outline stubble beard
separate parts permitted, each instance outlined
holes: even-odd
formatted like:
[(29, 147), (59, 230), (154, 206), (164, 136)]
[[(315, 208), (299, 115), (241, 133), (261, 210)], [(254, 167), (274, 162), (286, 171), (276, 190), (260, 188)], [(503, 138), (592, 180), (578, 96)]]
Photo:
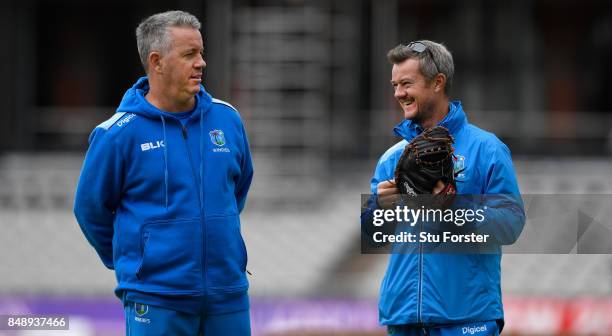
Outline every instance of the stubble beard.
[(432, 102), (428, 101), (423, 104), (419, 104), (417, 111), (417, 112), (414, 117), (410, 119), (413, 122), (418, 124), (419, 125), (424, 128), (423, 124), (424, 120), (425, 122), (433, 118), (434, 114), (434, 105)]

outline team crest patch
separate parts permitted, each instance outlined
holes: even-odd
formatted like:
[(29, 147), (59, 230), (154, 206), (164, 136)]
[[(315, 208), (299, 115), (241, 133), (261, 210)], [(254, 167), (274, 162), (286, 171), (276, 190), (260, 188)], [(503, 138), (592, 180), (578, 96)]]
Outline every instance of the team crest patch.
[(135, 303), (135, 311), (138, 316), (142, 316), (148, 313), (148, 305), (145, 304)]
[(456, 176), (457, 177), (464, 177), (463, 171), (465, 170), (465, 157), (461, 155), (454, 155), (453, 158), (454, 168), (454, 172)]
[(209, 132), (209, 135), (212, 143), (218, 146), (223, 146), (227, 143), (226, 142), (223, 131), (221, 130), (213, 130)]

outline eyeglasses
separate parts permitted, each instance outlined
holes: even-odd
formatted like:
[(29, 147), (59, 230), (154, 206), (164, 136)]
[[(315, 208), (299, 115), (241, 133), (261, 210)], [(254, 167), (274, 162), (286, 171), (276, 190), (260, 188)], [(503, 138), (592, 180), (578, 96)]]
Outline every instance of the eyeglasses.
[(436, 71), (436, 73), (440, 73), (436, 62), (432, 52), (431, 51), (427, 46), (427, 45), (419, 41), (414, 41), (409, 43), (405, 46), (408, 48), (412, 51), (418, 54), (420, 54), (424, 52), (427, 52), (433, 63)]

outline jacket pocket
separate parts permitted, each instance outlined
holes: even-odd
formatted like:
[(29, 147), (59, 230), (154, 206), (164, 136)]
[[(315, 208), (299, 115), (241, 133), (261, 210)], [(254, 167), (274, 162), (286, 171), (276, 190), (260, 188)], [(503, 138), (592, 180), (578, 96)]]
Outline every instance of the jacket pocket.
[(248, 284), (245, 276), (247, 261), (247, 254), (245, 245), (240, 232), (239, 216), (235, 215), (219, 217), (211, 217), (206, 219), (207, 239), (207, 283), (209, 287), (217, 292), (231, 292), (245, 290)]
[(143, 266), (146, 254), (146, 248), (148, 240), (149, 235), (149, 231), (144, 231), (141, 233), (140, 248), (140, 252), (141, 258), (136, 271), (136, 276), (139, 280), (143, 279), (141, 278), (142, 270), (142, 266)]
[(143, 225), (141, 231), (141, 259), (136, 269), (135, 275), (143, 284), (143, 288), (160, 293), (190, 293), (202, 291), (201, 270), (202, 241), (200, 227), (200, 218), (194, 219), (178, 219), (148, 222)]

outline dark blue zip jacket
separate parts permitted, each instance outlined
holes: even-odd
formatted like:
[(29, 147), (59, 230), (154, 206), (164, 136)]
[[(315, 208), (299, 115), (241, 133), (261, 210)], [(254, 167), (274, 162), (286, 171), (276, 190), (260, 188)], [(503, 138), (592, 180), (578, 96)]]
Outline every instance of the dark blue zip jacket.
[(115, 270), (118, 283), (116, 290), (117, 296), (126, 290), (165, 296), (234, 296), (247, 291), (248, 283), (245, 275), (247, 254), (240, 230), (239, 212), (243, 209), (253, 174), (253, 168), (246, 134), (238, 112), (229, 104), (212, 98), (202, 87), (196, 98), (195, 110), (183, 126), (180, 120), (158, 109), (146, 101), (144, 96), (149, 89), (148, 78), (142, 77), (126, 93), (114, 116), (94, 129), (90, 136), (89, 145), (76, 192), (74, 211), (80, 227), (101, 258), (105, 266)]
[[(500, 272), (501, 253), (473, 254), (448, 253), (441, 254), (416, 252), (409, 254), (391, 254), (387, 270), (380, 289), (379, 316), (382, 325), (416, 324), (421, 325), (440, 325), (495, 320), (503, 322), (503, 310), (500, 283)], [(521, 233), (525, 220), (525, 216), (509, 149), (494, 135), (468, 123), (460, 102), (454, 101), (449, 103), (449, 114), (438, 124), (447, 127), (454, 138), (455, 171), (459, 173), (457, 187), (458, 194), (475, 195), (494, 195), (485, 213), (486, 220), (474, 227), (467, 224), (463, 228), (490, 234), (498, 245), (512, 244)], [(419, 125), (409, 120), (405, 120), (395, 128), (395, 133), (404, 139), (384, 153), (378, 162), (371, 183), (371, 194), (376, 194), (378, 183), (394, 178), (394, 170), (406, 144), (424, 130)], [(362, 222), (368, 217), (362, 214)]]

